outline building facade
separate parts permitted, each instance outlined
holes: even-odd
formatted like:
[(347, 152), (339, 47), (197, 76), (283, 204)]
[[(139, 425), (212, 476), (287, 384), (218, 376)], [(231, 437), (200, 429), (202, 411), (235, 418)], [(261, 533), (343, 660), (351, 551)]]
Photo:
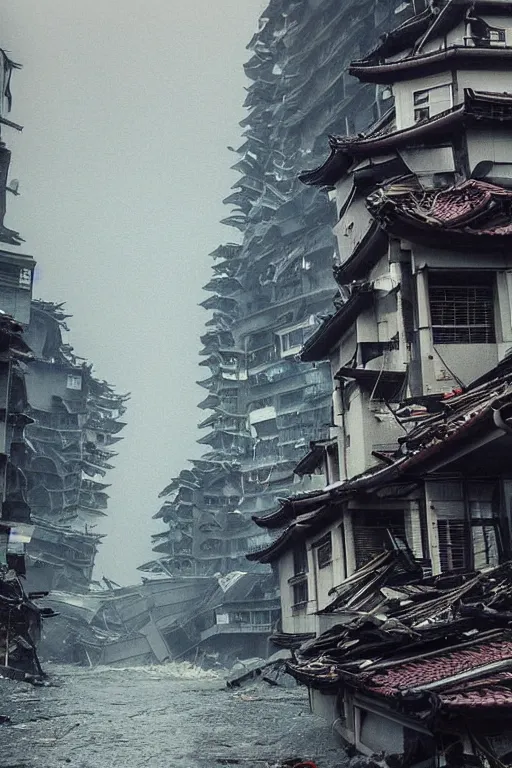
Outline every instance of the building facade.
[(0, 652), (2, 675), (23, 678), (27, 675), (39, 675), (41, 671), (35, 648), (40, 632), (42, 612), (33, 601), (39, 595), (27, 593), (24, 577), (26, 572), (25, 548), (33, 533), (33, 523), (26, 495), (26, 480), (23, 470), (25, 455), (25, 443), (24, 430), (30, 422), (23, 365), (32, 357), (22, 333), (30, 319), (30, 312), (35, 261), (32, 257), (11, 249), (23, 243), (21, 236), (5, 224), (8, 194), (17, 194), (16, 182), (9, 183), (8, 178), (11, 154), (7, 144), (9, 132), (22, 130), (20, 126), (8, 119), (12, 104), (10, 85), (12, 73), (19, 66), (9, 59), (4, 51), (0, 49), (0, 244), (0, 349), (0, 635)]
[(60, 305), (39, 300), (33, 302), (31, 317), (25, 336), (33, 357), (25, 366), (25, 379), (31, 424), (26, 428), (26, 450), (25, 473), (27, 481), (27, 498), (36, 527), (28, 549), (28, 583), (33, 590), (83, 592), (88, 590), (92, 577), (95, 555), (102, 536), (95, 531), (98, 521), (106, 515), (108, 500), (106, 475), (116, 454), (114, 447), (125, 424), (121, 419), (126, 409), (126, 396), (115, 393), (112, 387), (92, 375), (92, 366), (76, 356), (71, 346), (63, 341), (62, 333), (67, 330), (66, 321), (69, 317)]
[[(474, 595), (465, 608), (444, 613), (446, 583), (468, 592), (481, 579), (506, 578), (511, 552), (512, 325), (511, 321), (512, 99), (510, 88), (512, 16), (507, 2), (449, 2), (435, 3), (385, 36), (366, 58), (353, 62), (349, 71), (360, 80), (390, 89), (395, 105), (364, 134), (330, 138), (330, 157), (320, 166), (301, 175), (304, 184), (329, 188), (335, 194), (338, 218), (335, 228), (339, 256), (335, 271), (340, 295), (335, 311), (303, 345), (302, 362), (330, 361), (335, 439), (313, 445), (298, 470), (327, 474), (328, 484), (321, 490), (296, 494), (256, 522), (275, 537), (270, 545), (248, 557), (277, 567), (281, 587), (282, 631), (278, 641), (296, 648), (305, 637), (319, 635), (314, 654), (304, 646), (290, 670), (310, 685), (313, 707), (338, 723), (340, 733), (367, 755), (382, 750), (404, 754), (422, 731), (432, 741), (417, 751), (417, 763), (443, 753), (438, 733), (452, 734), (462, 754), (480, 755), (480, 738), (497, 759), (510, 742), (511, 724), (497, 709), (511, 700), (508, 687), (500, 700), (483, 660), (491, 650), (486, 633), (492, 630), (500, 647), (499, 670), (511, 670), (512, 660), (506, 646), (508, 623), (480, 623)], [(439, 601), (416, 613), (396, 608), (412, 604), (422, 590), (425, 601), (433, 589)], [(499, 720), (503, 743), (494, 742), (492, 718)], [(423, 716), (411, 702), (413, 694), (422, 698)], [(458, 643), (468, 650), (465, 665), (457, 654)], [(476, 618), (467, 635), (461, 630), (470, 615)], [(367, 628), (380, 629), (379, 642)], [(423, 653), (437, 663), (421, 663)], [(366, 651), (351, 653), (360, 642)], [(381, 616), (393, 617), (393, 628)]]
[[(347, 73), (348, 62), (361, 54), (361, 41), (377, 42), (379, 36), (415, 10), (413, 3), (385, 2), (350, 3), (277, 1), (269, 4), (248, 47), (252, 56), (244, 68), (250, 81), (246, 98), (247, 116), (241, 123), (244, 138), (233, 167), (241, 176), (224, 202), (233, 209), (223, 222), (237, 231), (237, 242), (223, 245), (214, 251), (213, 277), (204, 288), (211, 294), (201, 305), (212, 313), (202, 340), (202, 363), (208, 374), (200, 383), (207, 393), (199, 407), (208, 413), (199, 426), (207, 433), (199, 440), (206, 453), (178, 475), (162, 493), (163, 505), (156, 515), (168, 528), (154, 537), (156, 559), (141, 569), (172, 574), (211, 574), (262, 567), (245, 561), (245, 554), (270, 541), (267, 533), (255, 527), (251, 518), (266, 513), (298, 482), (292, 471), (310, 441), (330, 439), (332, 416), (330, 372), (327, 362), (310, 363), (297, 357), (304, 341), (315, 331), (319, 315), (328, 311), (337, 288), (331, 272), (336, 245), (332, 232), (336, 211), (314, 187), (301, 184), (296, 177), (303, 166), (321, 161), (325, 135), (336, 131), (359, 132), (388, 111), (390, 89), (361, 84)], [(300, 487), (313, 487), (318, 481), (305, 476)]]

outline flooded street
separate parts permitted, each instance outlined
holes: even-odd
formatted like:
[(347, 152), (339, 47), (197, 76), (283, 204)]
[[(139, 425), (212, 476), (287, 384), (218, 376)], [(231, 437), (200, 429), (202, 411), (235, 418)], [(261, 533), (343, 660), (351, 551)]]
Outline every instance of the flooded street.
[(224, 678), (178, 665), (126, 669), (100, 668), (89, 670), (71, 667), (47, 665), (51, 686), (39, 688), (0, 679), (0, 713), (11, 716), (11, 724), (0, 726), (0, 767), (5, 768), (55, 768), (66, 765), (82, 768), (138, 768), (144, 766), (156, 768), (210, 768), (223, 765), (260, 766), (272, 765), (277, 759), (295, 756), (316, 759), (319, 768), (337, 768), (345, 763), (343, 754), (332, 737), (330, 728), (310, 713), (305, 689), (271, 687), (262, 683), (232, 691), (226, 689)]

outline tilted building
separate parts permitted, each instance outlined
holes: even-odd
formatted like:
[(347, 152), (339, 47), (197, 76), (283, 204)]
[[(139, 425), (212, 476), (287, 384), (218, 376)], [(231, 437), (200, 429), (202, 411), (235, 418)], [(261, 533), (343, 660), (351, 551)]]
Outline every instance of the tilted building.
[(333, 189), (337, 200), (339, 260), (335, 273), (344, 300), (304, 344), (300, 358), (305, 362), (330, 360), (336, 440), (314, 447), (300, 463), (300, 472), (324, 471), (328, 484), (322, 489), (291, 496), (257, 523), (275, 537), (270, 545), (249, 557), (277, 568), (281, 587), (282, 629), (277, 642), (299, 649), (289, 671), (310, 686), (313, 708), (329, 717), (342, 736), (368, 755), (379, 751), (398, 756), (403, 765), (424, 765), (438, 759), (476, 765), (509, 760), (512, 726), (510, 721), (512, 656), (510, 639), (512, 367), (512, 161), (512, 96), (510, 86), (512, 51), (512, 9), (506, 0), (436, 2), (385, 37), (368, 56), (353, 63), (349, 71), (363, 81), (391, 89), (395, 106), (363, 134), (330, 138), (330, 155), (322, 165), (300, 176), (305, 184)]
[[(244, 139), (234, 168), (241, 176), (224, 202), (233, 209), (223, 222), (236, 229), (238, 242), (222, 245), (214, 251), (213, 277), (204, 288), (211, 294), (201, 305), (212, 312), (202, 339), (202, 364), (209, 373), (200, 383), (207, 393), (199, 407), (208, 413), (199, 426), (208, 431), (198, 442), (207, 447), (204, 455), (181, 472), (162, 493), (163, 505), (156, 515), (168, 528), (154, 537), (156, 559), (140, 569), (170, 574), (209, 575), (261, 566), (247, 564), (245, 553), (262, 545), (270, 537), (253, 526), (252, 517), (270, 511), (297, 481), (293, 468), (311, 441), (329, 440), (332, 420), (330, 370), (326, 363), (313, 364), (297, 359), (300, 348), (317, 326), (319, 316), (328, 311), (337, 288), (332, 272), (336, 244), (332, 232), (336, 210), (313, 188), (302, 185), (296, 177), (303, 166), (320, 162), (327, 133), (358, 133), (385, 114), (391, 101), (388, 87), (363, 86), (346, 72), (349, 61), (360, 56), (363, 47), (414, 11), (413, 3), (308, 1), (272, 0), (260, 18), (258, 30), (248, 46), (252, 56), (244, 68), (250, 82), (245, 103), (249, 114), (241, 123)], [(304, 479), (302, 487), (311, 487), (315, 480)]]

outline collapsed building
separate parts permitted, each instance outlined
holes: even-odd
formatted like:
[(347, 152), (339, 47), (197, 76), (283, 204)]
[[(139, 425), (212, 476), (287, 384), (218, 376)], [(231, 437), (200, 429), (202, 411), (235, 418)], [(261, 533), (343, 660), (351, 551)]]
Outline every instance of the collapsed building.
[(341, 735), (365, 754), (384, 753), (389, 764), (447, 764), (501, 765), (510, 761), (512, 657), (510, 651), (511, 475), (509, 453), (512, 426), (511, 221), (512, 165), (510, 161), (512, 106), (509, 83), (512, 45), (512, 9), (506, 0), (476, 1), (450, 0), (433, 3), (384, 37), (367, 57), (353, 62), (349, 71), (362, 81), (389, 89), (395, 105), (364, 134), (330, 137), (330, 155), (324, 163), (300, 176), (304, 184), (331, 189), (336, 196), (338, 257), (334, 273), (340, 292), (334, 311), (304, 344), (302, 362), (330, 361), (334, 420), (333, 439), (312, 444), (297, 471), (328, 478), (324, 488), (295, 493), (255, 522), (274, 539), (248, 558), (277, 569), (281, 590), (282, 626), (274, 641), (296, 652), (288, 670), (309, 687), (312, 709), (327, 716)]
[(63, 341), (62, 333), (67, 330), (65, 313), (62, 305), (38, 300), (33, 302), (31, 318), (25, 336), (32, 353), (32, 360), (24, 367), (27, 395), (32, 422), (26, 429), (26, 458), (27, 498), (36, 527), (27, 552), (28, 559), (27, 580), (32, 589), (48, 591), (86, 592), (91, 584), (95, 555), (102, 536), (94, 531), (99, 520), (106, 515), (108, 497), (105, 477), (116, 454), (114, 446), (121, 439), (119, 435), (125, 424), (121, 419), (126, 409), (127, 396), (117, 394), (110, 385), (93, 377), (91, 365), (76, 357), (71, 346)]
[(0, 477), (0, 669), (2, 675), (21, 678), (39, 676), (41, 672), (36, 650), (41, 628), (41, 617), (46, 612), (33, 601), (42, 595), (25, 590), (24, 578), (26, 571), (25, 548), (33, 532), (31, 513), (26, 497), (26, 480), (23, 470), (25, 455), (24, 429), (30, 421), (23, 366), (32, 357), (22, 332), (29, 321), (35, 260), (30, 256), (10, 249), (24, 242), (19, 234), (5, 225), (4, 220), (8, 193), (16, 193), (16, 183), (7, 184), (11, 154), (5, 142), (4, 132), (22, 129), (8, 118), (12, 103), (10, 84), (12, 72), (19, 66), (10, 60), (4, 51), (0, 51), (0, 241), (2, 245), (0, 252)]
[[(245, 102), (248, 114), (241, 123), (244, 138), (233, 167), (240, 175), (224, 204), (234, 208), (222, 222), (240, 232), (240, 242), (221, 245), (213, 253), (213, 276), (204, 288), (211, 294), (201, 304), (212, 313), (202, 338), (201, 363), (209, 373), (199, 384), (207, 391), (199, 407), (208, 412), (199, 426), (207, 432), (199, 441), (207, 452), (170, 482), (161, 495), (163, 505), (155, 515), (167, 528), (153, 537), (156, 559), (140, 567), (143, 571), (168, 575), (203, 576), (250, 570), (265, 574), (266, 567), (246, 561), (245, 554), (271, 540), (266, 532), (255, 527), (251, 517), (268, 513), (299, 479), (292, 472), (309, 441), (330, 439), (332, 412), (329, 364), (297, 360), (297, 353), (318, 324), (318, 317), (329, 310), (336, 287), (332, 274), (335, 211), (312, 186), (301, 185), (296, 176), (306, 163), (321, 162), (324, 135), (336, 131), (359, 132), (387, 112), (390, 96), (386, 87), (362, 85), (346, 72), (349, 61), (361, 54), (361, 40), (376, 42), (379, 35), (414, 12), (411, 2), (297, 2), (273, 0), (260, 17), (258, 30), (247, 47), (252, 54), (244, 69), (250, 81)], [(300, 484), (303, 489), (319, 486), (318, 478), (305, 476)]]

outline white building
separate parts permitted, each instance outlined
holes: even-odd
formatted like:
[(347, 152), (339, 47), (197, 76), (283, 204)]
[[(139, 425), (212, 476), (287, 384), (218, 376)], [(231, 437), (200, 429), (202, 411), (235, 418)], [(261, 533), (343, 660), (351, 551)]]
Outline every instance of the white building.
[[(307, 341), (300, 356), (304, 362), (330, 360), (333, 379), (333, 440), (314, 445), (299, 471), (324, 471), (328, 485), (322, 490), (287, 499), (279, 510), (256, 521), (262, 528), (279, 533), (273, 544), (250, 557), (278, 568), (281, 590), (283, 635), (296, 647), (300, 634), (321, 633), (340, 616), (322, 612), (333, 600), (332, 590), (385, 549), (404, 546), (427, 575), (486, 568), (510, 559), (512, 393), (512, 23), (511, 6), (503, 0), (471, 3), (452, 0), (434, 4), (389, 34), (367, 58), (352, 65), (350, 73), (394, 96), (394, 106), (366, 135), (330, 138), (331, 155), (319, 169), (302, 174), (303, 183), (330, 188), (335, 193), (339, 218), (335, 228), (340, 254), (334, 272), (341, 291), (336, 311)], [(364, 751), (376, 751), (362, 740), (354, 701), (346, 697), (345, 736)], [(322, 696), (311, 686), (313, 706), (335, 720), (341, 716), (338, 695)], [(390, 720), (375, 727), (391, 728)]]

